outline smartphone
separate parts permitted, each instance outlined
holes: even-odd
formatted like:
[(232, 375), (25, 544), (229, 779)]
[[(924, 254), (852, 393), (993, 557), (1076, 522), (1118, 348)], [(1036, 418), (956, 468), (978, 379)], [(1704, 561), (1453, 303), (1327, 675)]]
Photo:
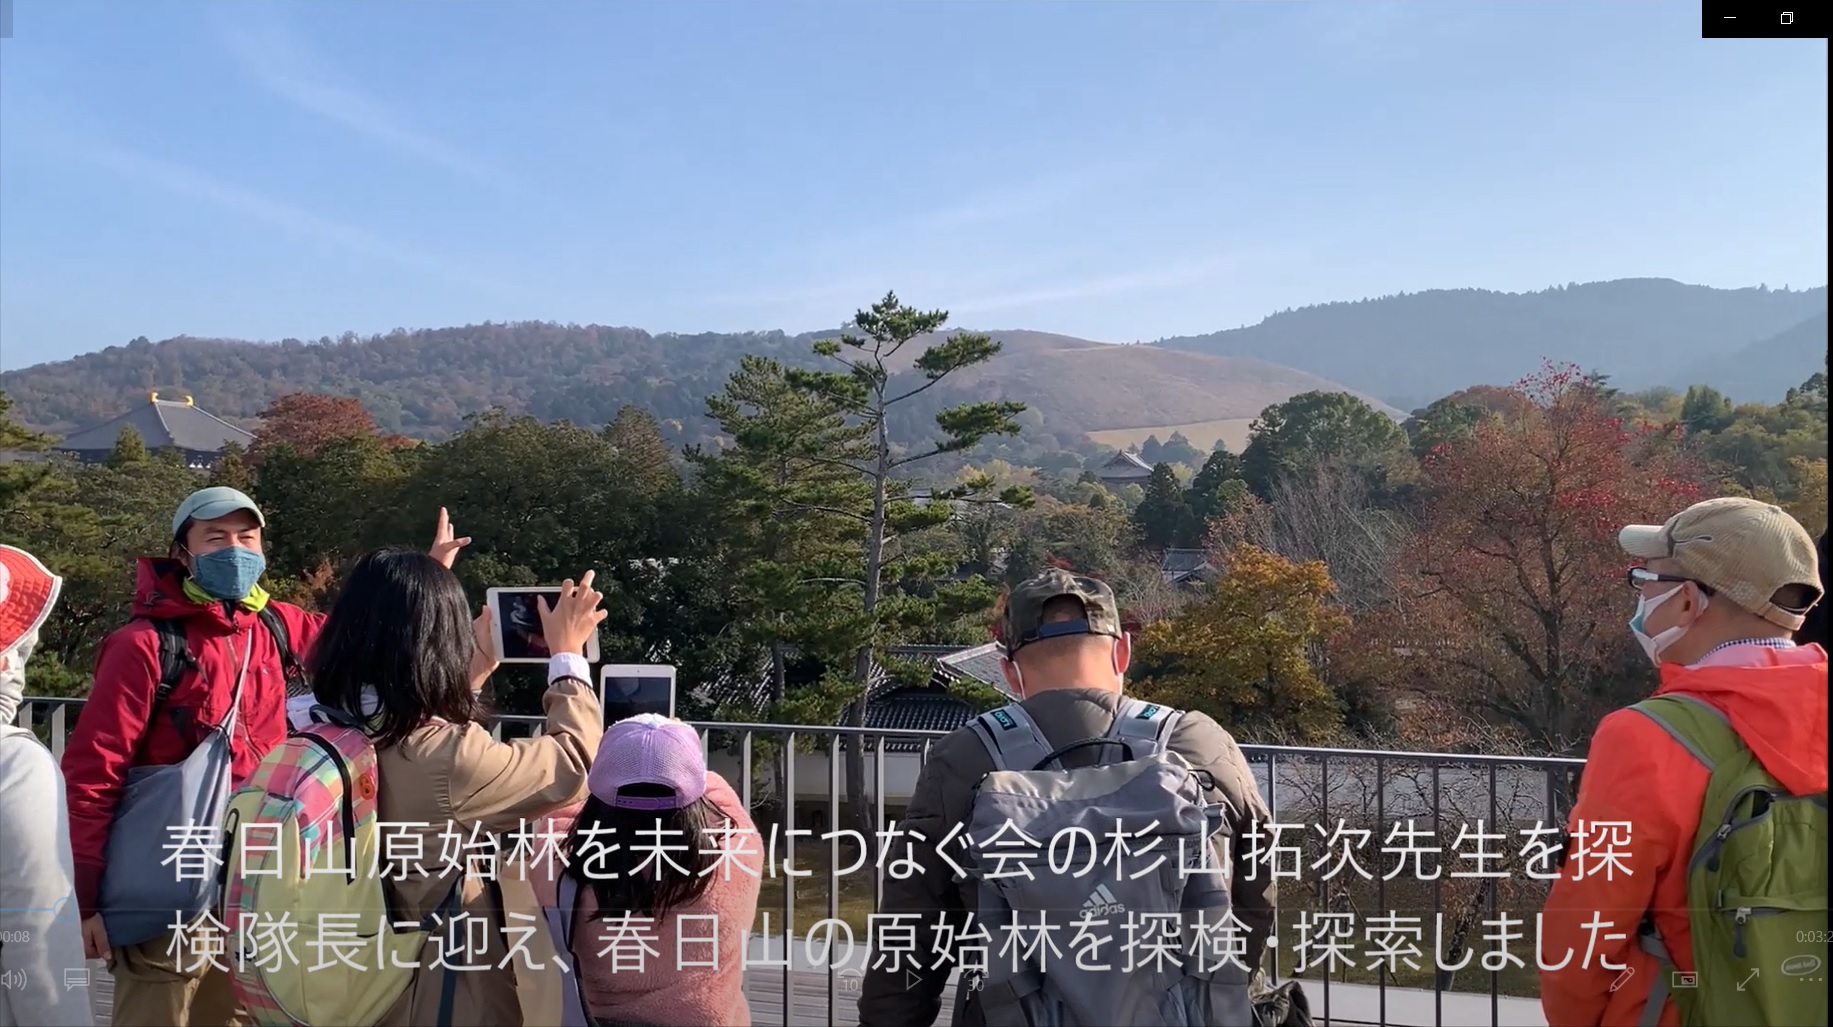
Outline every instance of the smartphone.
[[(486, 594), (486, 601), (493, 614), (496, 655), (502, 663), (531, 663), (546, 664), (553, 654), (542, 634), (539, 605), (544, 598), (551, 609), (558, 600), (561, 592), (560, 587), (520, 587), (516, 588), (490, 588)], [(599, 658), (599, 642), (595, 630), (578, 653), (589, 662), (597, 662)]]
[(643, 713), (651, 713), (666, 717), (674, 717), (676, 702), (676, 668), (670, 665), (651, 664), (607, 665), (600, 670), (600, 696), (605, 726)]

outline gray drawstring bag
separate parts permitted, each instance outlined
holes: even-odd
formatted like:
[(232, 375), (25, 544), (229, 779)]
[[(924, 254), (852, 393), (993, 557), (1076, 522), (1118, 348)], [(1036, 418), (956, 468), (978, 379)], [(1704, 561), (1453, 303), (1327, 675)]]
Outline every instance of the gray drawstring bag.
[[(98, 906), (111, 946), (135, 945), (161, 936), (181, 922), (188, 924), (217, 903), (222, 883), (223, 821), (231, 789), (232, 738), (253, 645), (252, 631), (244, 637), (244, 651), (226, 716), (185, 759), (175, 764), (131, 768), (114, 814), (106, 846)], [(197, 861), (206, 850), (210, 856), (203, 874), (185, 874), (180, 864)]]

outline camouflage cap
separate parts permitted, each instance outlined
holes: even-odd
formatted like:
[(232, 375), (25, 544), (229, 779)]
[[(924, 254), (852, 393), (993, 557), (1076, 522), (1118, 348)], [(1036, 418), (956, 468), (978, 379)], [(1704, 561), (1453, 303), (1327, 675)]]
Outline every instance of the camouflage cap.
[[(1124, 633), (1116, 599), (1110, 587), (1100, 580), (1061, 569), (1052, 568), (1012, 588), (1006, 600), (1001, 626), (1001, 641), (1009, 656), (1026, 644), (1049, 638), (1078, 634), (1094, 634), (1121, 638)], [(1043, 625), (1042, 621), (1045, 605), (1063, 596), (1080, 600), (1084, 608), (1084, 619)]]

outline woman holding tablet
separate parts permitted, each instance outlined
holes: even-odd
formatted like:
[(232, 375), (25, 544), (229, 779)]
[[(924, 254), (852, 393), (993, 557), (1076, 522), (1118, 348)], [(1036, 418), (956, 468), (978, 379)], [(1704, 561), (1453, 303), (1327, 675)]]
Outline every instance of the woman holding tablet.
[(478, 641), (461, 585), (451, 571), (424, 553), (386, 549), (365, 556), (354, 566), (307, 661), (318, 704), (363, 720), (377, 750), (377, 807), (386, 851), (414, 857), (391, 860), (381, 873), (403, 918), (425, 918), (455, 893), (462, 914), (448, 931), (466, 951), (451, 950), (437, 933), (429, 936), (412, 983), (383, 1021), (383, 1025), (440, 1024), (441, 991), (456, 977), (449, 1027), (495, 1027), (525, 1023), (517, 976), (533, 974), (520, 959), (505, 959), (522, 927), (506, 938), (507, 913), (538, 914), (526, 885), (509, 910), (502, 895), (517, 876), (508, 869), (511, 852), (492, 853), (493, 835), (507, 833), (582, 799), (603, 728), (589, 667), (579, 652), (605, 616), (589, 570), (540, 607), (541, 631), (556, 653), (549, 662), (544, 731), (501, 743), (493, 738), (473, 682)]

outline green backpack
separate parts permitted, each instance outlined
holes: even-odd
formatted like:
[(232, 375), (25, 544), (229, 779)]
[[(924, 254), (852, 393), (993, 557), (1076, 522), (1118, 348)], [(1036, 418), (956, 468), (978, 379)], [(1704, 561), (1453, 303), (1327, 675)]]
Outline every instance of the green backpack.
[(1766, 771), (1720, 711), (1694, 697), (1672, 694), (1648, 699), (1631, 707), (1655, 721), (1710, 771), (1699, 829), (1688, 868), (1688, 897), (1694, 976), (1679, 974), (1651, 919), (1642, 924), (1640, 943), (1661, 965), (1640, 1024), (1655, 1027), (1670, 994), (1680, 1010), (1682, 1027), (1828, 1027), (1827, 949), (1828, 915), (1828, 795), (1793, 796)]

